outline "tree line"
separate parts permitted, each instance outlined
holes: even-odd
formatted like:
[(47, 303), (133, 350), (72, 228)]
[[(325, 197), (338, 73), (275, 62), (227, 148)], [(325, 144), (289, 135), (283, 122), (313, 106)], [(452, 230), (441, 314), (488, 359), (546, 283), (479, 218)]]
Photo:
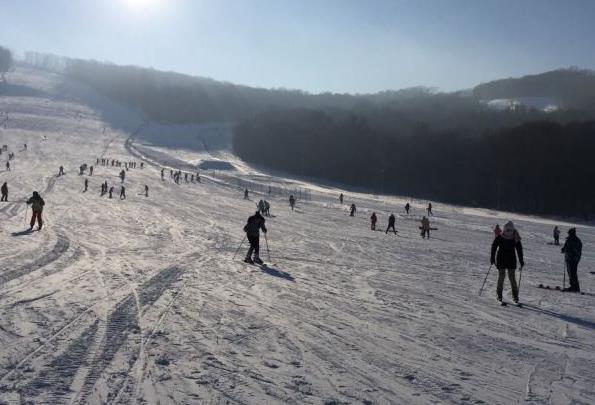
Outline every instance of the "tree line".
[(517, 126), (488, 129), (479, 134), (472, 134), (460, 129), (433, 129), (421, 124), (414, 128), (403, 131), (379, 127), (365, 117), (354, 113), (338, 114), (308, 109), (264, 112), (238, 124), (234, 136), (234, 147), (237, 154), (248, 162), (268, 166), (294, 175), (320, 178), (350, 186), (366, 188), (370, 191), (438, 200), (449, 203), (539, 214), (592, 218), (595, 213), (595, 190), (590, 183), (595, 176), (595, 167), (590, 160), (595, 149), (595, 121), (561, 123), (548, 120), (526, 122)]

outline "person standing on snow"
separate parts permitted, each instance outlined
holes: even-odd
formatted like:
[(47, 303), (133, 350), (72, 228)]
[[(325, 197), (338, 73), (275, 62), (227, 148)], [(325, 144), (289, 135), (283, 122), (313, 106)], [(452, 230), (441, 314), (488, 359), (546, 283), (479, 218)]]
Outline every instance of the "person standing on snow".
[(350, 216), (353, 217), (356, 211), (356, 207), (354, 203), (352, 203), (350, 207)]
[(111, 200), (112, 196), (114, 190), (114, 188), (112, 185), (109, 189), (109, 197)]
[(554, 244), (557, 246), (559, 245), (559, 241), (560, 231), (558, 227), (556, 225), (553, 231)]
[(426, 234), (428, 239), (430, 238), (430, 222), (428, 218), (424, 216), (423, 217), (421, 221), (421, 233), (422, 239), (426, 237)]
[(410, 204), (407, 202), (405, 206), (406, 214), (409, 215), (410, 208)]
[(249, 199), (249, 192), (247, 188), (244, 191), (244, 199), (247, 200)]
[(145, 185), (144, 187), (145, 193), (145, 197), (148, 197), (149, 188), (148, 185)]
[[(253, 216), (249, 217), (246, 224), (243, 229), (246, 233), (247, 238), (250, 244), (250, 247), (245, 258), (244, 262), (251, 264), (257, 263), (258, 264), (263, 264), (262, 260), (259, 257), (259, 241), (260, 229), (266, 234), (267, 230), (265, 226), (265, 220), (262, 216), (258, 210)], [(252, 255), (254, 252), (254, 259), (252, 259)]]
[(343, 193), (340, 193), (339, 199), (341, 204), (343, 204), (344, 197)]
[(41, 230), (43, 225), (42, 214), (45, 203), (37, 191), (34, 191), (31, 198), (27, 200), (26, 204), (32, 204), (32, 217), (30, 223), (30, 230), (33, 230), (36, 220), (38, 224), (38, 230)]
[(121, 182), (123, 183), (125, 179), (125, 176), (126, 174), (124, 170), (123, 169), (120, 173)]
[(295, 197), (292, 195), (290, 195), (289, 198), (289, 203), (292, 211), (294, 210), (295, 202)]
[(428, 218), (430, 216), (433, 216), (432, 208), (432, 204), (430, 203), (429, 202), (427, 210), (428, 214)]
[(84, 184), (84, 188), (83, 192), (87, 192), (88, 190), (88, 179), (85, 179)]
[(395, 227), (395, 219), (396, 219), (393, 213), (390, 214), (388, 224), (386, 231), (385, 232), (386, 235), (388, 232), (392, 227), (392, 229), (395, 235), (397, 234)]
[(123, 200), (121, 199), (126, 199), (125, 188), (122, 184), (120, 194), (120, 199)]
[(377, 217), (375, 212), (373, 212), (370, 218), (371, 222), (371, 230), (375, 230), (376, 229)]
[(2, 201), (7, 202), (8, 194), (8, 189), (7, 182), (4, 182), (0, 190), (1, 192), (1, 196), (0, 201)]
[(499, 225), (500, 224), (496, 224), (495, 228), (494, 229), (494, 236), (495, 238), (501, 235), (502, 233), (502, 231)]
[(581, 258), (582, 252), (582, 242), (576, 235), (576, 228), (572, 228), (568, 230), (568, 236), (561, 251), (565, 256), (565, 260), (570, 283), (569, 287), (564, 289), (564, 291), (573, 292), (580, 292), (580, 288), (577, 274), (578, 270), (578, 264)]
[(502, 302), (503, 283), (507, 272), (511, 286), (514, 303), (519, 303), (518, 289), (515, 276), (515, 271), (517, 267), (517, 255), (521, 270), (524, 267), (523, 252), (520, 235), (515, 228), (512, 222), (505, 223), (504, 229), (501, 235), (495, 238), (492, 244), (491, 251), (490, 262), (493, 266), (495, 264), (499, 272), (497, 288), (497, 299)]
[(10, 163), (8, 160), (6, 163), (6, 171), (10, 171), (11, 170), (10, 167)]

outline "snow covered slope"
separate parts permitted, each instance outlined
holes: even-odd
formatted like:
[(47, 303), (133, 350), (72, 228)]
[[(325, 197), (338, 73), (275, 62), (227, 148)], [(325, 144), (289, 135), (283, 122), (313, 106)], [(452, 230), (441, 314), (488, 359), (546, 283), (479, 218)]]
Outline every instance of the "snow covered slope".
[[(53, 74), (21, 69), (8, 77), (12, 84), (9, 95), (0, 95), (0, 111), (8, 114), (8, 128), (0, 128), (0, 142), (16, 153), (11, 172), (0, 171), (0, 182), (9, 182), (9, 202), (0, 204), (0, 403), (299, 404), (439, 404), (591, 403), (595, 401), (595, 301), (593, 280), (595, 229), (583, 226), (577, 229), (585, 247), (579, 273), (584, 296), (537, 289), (537, 284), (562, 285), (563, 261), (558, 247), (549, 245), (553, 222), (536, 218), (434, 204), (432, 240), (421, 240), (418, 226), (425, 202), (414, 202), (412, 215), (404, 216), (402, 199), (346, 193), (346, 205), (337, 204), (338, 191), (256, 172), (233, 156), (222, 142), (219, 148), (208, 147), (218, 138), (204, 138), (207, 146), (159, 140), (182, 130), (145, 122), (140, 115)], [(524, 308), (498, 306), (495, 299), (495, 270), (490, 274), (482, 298), (476, 293), (488, 268), (493, 225), (513, 218), (522, 236), (526, 255), (521, 291)], [(245, 243), (234, 262), (233, 255), (243, 238), (242, 227), (262, 195), (252, 192), (252, 201), (245, 200), (236, 180), (311, 189), (311, 201), (300, 200), (292, 213), (282, 192), (270, 196), (272, 217), (267, 219), (271, 266), (262, 268), (241, 264)], [(166, 172), (165, 182), (154, 165), (128, 170), (126, 178), (127, 200), (100, 198), (100, 184), (105, 181), (119, 189), (118, 169), (94, 165), (98, 157), (140, 161), (137, 156), (187, 169), (203, 160), (221, 159), (234, 165), (225, 175), (201, 172), (204, 182), (175, 184)], [(44, 230), (24, 234), (27, 209), (23, 201), (36, 189), (46, 200)], [(398, 237), (369, 229), (368, 217), (375, 210), (383, 227), (391, 211), (397, 214)], [(77, 168), (83, 163), (96, 166), (93, 176), (79, 176)], [(188, 130), (224, 133), (227, 123)], [(349, 217), (347, 207), (352, 201), (359, 207), (355, 218)], [(64, 165), (67, 175), (56, 177), (59, 165)], [(89, 179), (90, 190), (83, 193), (83, 179)], [(145, 184), (150, 187), (149, 196), (140, 195)]]

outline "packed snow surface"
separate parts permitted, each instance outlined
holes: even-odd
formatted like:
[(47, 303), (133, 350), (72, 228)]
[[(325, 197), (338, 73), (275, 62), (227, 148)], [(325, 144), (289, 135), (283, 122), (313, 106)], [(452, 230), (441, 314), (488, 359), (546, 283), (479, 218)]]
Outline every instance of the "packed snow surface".
[[(564, 263), (559, 247), (549, 245), (554, 221), (505, 213), (434, 204), (432, 239), (422, 240), (417, 229), (427, 201), (412, 201), (412, 214), (404, 215), (405, 198), (381, 197), (345, 192), (345, 205), (338, 204), (339, 190), (263, 173), (236, 159), (228, 148), (230, 125), (221, 123), (186, 128), (149, 123), (140, 114), (105, 99), (86, 87), (49, 73), (21, 68), (8, 76), (9, 84), (0, 95), (0, 142), (16, 154), (10, 171), (3, 171), (8, 151), (1, 154), (0, 182), (8, 181), (10, 202), (0, 204), (0, 404), (148, 403), (153, 404), (480, 404), (595, 404), (595, 365), (594, 228), (577, 226), (585, 248), (578, 272), (584, 295), (538, 289), (538, 284), (557, 286), (563, 283)], [(513, 219), (523, 239), (526, 266), (522, 274), (521, 297), (524, 307), (501, 307), (495, 300), (496, 270), (489, 274), (483, 296), (477, 294), (488, 267), (493, 225)], [(271, 217), (267, 218), (269, 255), (261, 236), (262, 257), (270, 266), (261, 268), (242, 263), (246, 244), (234, 255), (243, 238), (242, 227), (261, 197), (271, 201)], [(174, 184), (169, 169), (195, 170), (200, 161), (227, 161), (234, 167), (225, 174), (201, 170), (201, 182)], [(26, 234), (29, 211), (23, 202), (36, 189), (46, 201), (43, 230)], [(126, 176), (127, 199), (119, 200), (119, 169), (95, 164), (98, 157), (139, 162)], [(287, 202), (287, 189), (310, 190), (309, 200), (299, 199), (293, 213)], [(271, 196), (253, 190), (250, 200), (243, 200), (244, 185), (274, 185)], [(391, 211), (396, 213), (398, 235), (385, 235), (383, 228)], [(100, 195), (100, 184), (105, 181), (116, 189), (113, 200)], [(81, 163), (95, 166), (93, 176), (77, 174)], [(379, 216), (379, 231), (370, 231), (369, 218), (373, 211)], [(357, 204), (356, 217), (348, 216), (348, 205)], [(89, 191), (83, 192), (83, 179), (89, 179)], [(507, 281), (504, 299), (511, 302)], [(167, 168), (162, 182), (159, 164)], [(56, 176), (62, 164), (67, 175)], [(150, 197), (141, 195), (148, 184)], [(563, 233), (571, 224), (560, 223)]]

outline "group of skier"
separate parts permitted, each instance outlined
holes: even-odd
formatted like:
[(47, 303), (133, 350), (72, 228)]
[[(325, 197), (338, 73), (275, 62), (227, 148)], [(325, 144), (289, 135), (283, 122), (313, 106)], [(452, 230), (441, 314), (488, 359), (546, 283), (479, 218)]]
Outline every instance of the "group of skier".
[[(491, 265), (495, 265), (498, 270), (497, 295), (497, 300), (502, 301), (502, 296), (504, 280), (507, 274), (510, 282), (514, 302), (519, 304), (519, 291), (516, 280), (515, 274), (517, 267), (517, 256), (521, 274), (524, 266), (523, 249), (520, 234), (515, 228), (513, 222), (509, 222), (504, 225), (503, 231), (497, 224), (494, 230), (495, 237), (491, 249), (490, 261)], [(563, 291), (570, 292), (580, 292), (580, 287), (577, 272), (582, 253), (582, 243), (576, 233), (576, 228), (569, 228), (567, 238), (561, 250), (566, 266), (566, 273), (568, 274), (570, 285), (567, 287), (563, 286)], [(557, 226), (554, 229), (555, 245), (559, 245), (559, 238), (560, 232)]]

